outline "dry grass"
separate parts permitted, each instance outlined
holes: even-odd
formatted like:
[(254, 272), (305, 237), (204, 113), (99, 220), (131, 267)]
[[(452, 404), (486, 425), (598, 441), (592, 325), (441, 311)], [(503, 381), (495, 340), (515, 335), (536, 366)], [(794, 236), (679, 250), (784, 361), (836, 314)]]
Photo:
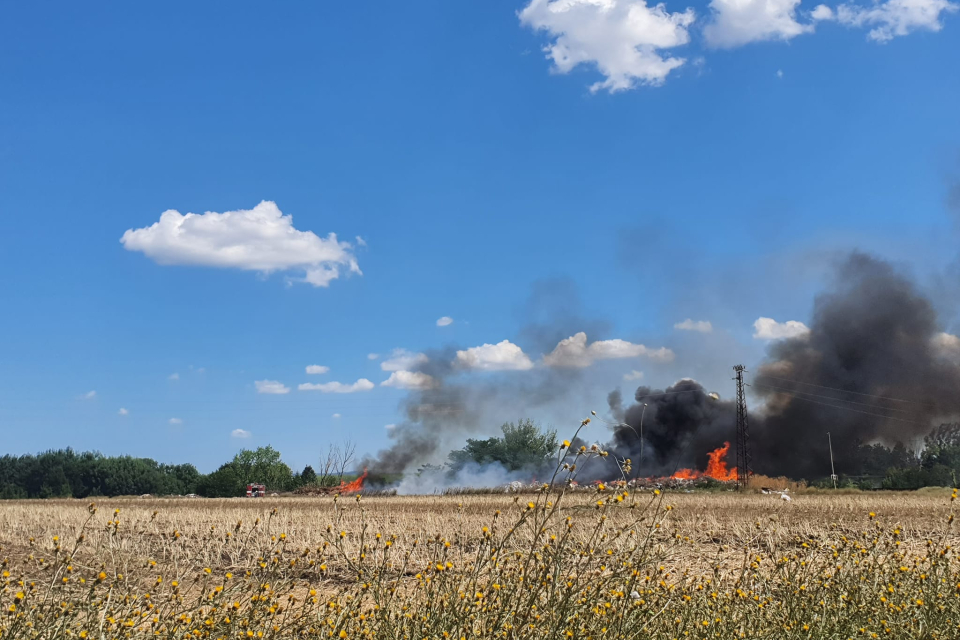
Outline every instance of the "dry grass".
[(636, 637), (638, 632), (654, 638), (733, 638), (958, 637), (960, 568), (949, 548), (955, 544), (950, 493), (802, 494), (787, 502), (774, 495), (675, 492), (627, 494), (608, 491), (595, 493), (413, 497), (235, 499), (231, 500), (105, 500), (93, 509), (80, 501), (0, 502), (0, 554), (4, 559), (4, 578), (0, 583), (0, 632), (15, 637), (263, 637)]

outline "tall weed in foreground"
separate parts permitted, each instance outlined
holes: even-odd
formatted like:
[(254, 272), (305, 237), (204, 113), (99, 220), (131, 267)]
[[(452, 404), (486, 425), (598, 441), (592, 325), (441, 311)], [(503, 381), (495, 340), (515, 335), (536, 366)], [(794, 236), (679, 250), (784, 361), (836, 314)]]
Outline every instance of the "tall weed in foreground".
[(68, 536), (25, 540), (15, 548), (4, 549), (0, 581), (0, 636), (7, 638), (399, 638), (773, 638), (960, 638), (960, 566), (951, 548), (953, 512), (924, 546), (903, 545), (901, 529), (867, 513), (858, 532), (836, 527), (792, 538), (769, 535), (777, 518), (755, 522), (752, 535), (743, 535), (720, 550), (701, 545), (697, 533), (676, 526), (665, 494), (598, 485), (593, 493), (567, 490), (585, 464), (616, 464), (625, 476), (630, 473), (630, 460), (612, 460), (598, 446), (571, 451), (564, 440), (553, 478), (532, 495), (517, 496), (476, 531), (453, 500), (446, 533), (415, 536), (385, 529), (366, 508), (363, 498), (334, 498), (335, 508), (320, 543), (307, 547), (282, 529), (276, 508), (261, 521), (212, 523), (207, 533), (187, 535), (166, 525), (158, 511), (145, 522), (126, 523), (120, 509), (105, 517), (91, 504), (86, 521)]

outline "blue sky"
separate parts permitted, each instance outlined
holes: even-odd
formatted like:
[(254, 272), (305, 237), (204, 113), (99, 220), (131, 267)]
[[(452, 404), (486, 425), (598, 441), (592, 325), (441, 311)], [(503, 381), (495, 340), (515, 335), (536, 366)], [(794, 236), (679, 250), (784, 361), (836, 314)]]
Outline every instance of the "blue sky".
[[(755, 321), (804, 322), (834, 258), (853, 247), (873, 251), (932, 283), (956, 254), (958, 236), (944, 197), (960, 170), (960, 49), (958, 5), (941, 0), (906, 0), (825, 6), (781, 0), (648, 5), (636, 0), (523, 0), (469, 3), (212, 3), (153, 6), (10, 3), (0, 13), (0, 420), (5, 452), (22, 453), (63, 446), (192, 462), (209, 471), (241, 448), (273, 443), (294, 467), (316, 461), (327, 442), (352, 438), (368, 454), (386, 445), (408, 385), (429, 384), (414, 362), (390, 362), (394, 350), (449, 355), (461, 376), (520, 376), (539, 367), (570, 366), (585, 372), (579, 392), (532, 416), (559, 427), (604, 404), (607, 391), (619, 386), (629, 394), (639, 382), (662, 386), (690, 375), (727, 394), (731, 364), (757, 364), (767, 343), (791, 327)], [(582, 331), (588, 341), (553, 352), (557, 341)], [(957, 331), (956, 318), (947, 314), (943, 328)], [(308, 364), (330, 369), (307, 375)]]

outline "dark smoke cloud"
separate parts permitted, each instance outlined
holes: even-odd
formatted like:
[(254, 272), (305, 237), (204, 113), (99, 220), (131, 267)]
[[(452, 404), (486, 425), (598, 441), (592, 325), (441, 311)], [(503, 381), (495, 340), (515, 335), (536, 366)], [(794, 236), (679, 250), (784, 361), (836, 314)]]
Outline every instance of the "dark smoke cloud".
[(611, 393), (608, 399), (611, 413), (627, 426), (614, 427), (614, 441), (609, 445), (611, 452), (622, 458), (630, 458), (634, 463), (634, 476), (670, 475), (679, 467), (703, 468), (706, 463), (707, 453), (721, 446), (727, 441), (732, 441), (736, 423), (736, 412), (734, 403), (713, 398), (697, 381), (682, 380), (669, 387), (657, 390), (643, 385), (636, 390), (635, 403), (624, 411), (620, 405), (619, 392)]
[[(749, 415), (755, 473), (812, 478), (830, 473), (825, 434), (830, 431), (840, 472), (858, 444), (877, 442), (913, 446), (936, 424), (960, 415), (960, 367), (934, 346), (943, 324), (930, 300), (912, 280), (885, 261), (855, 252), (839, 262), (828, 290), (816, 296), (808, 335), (771, 344), (765, 361), (747, 374), (750, 390), (763, 404)], [(455, 347), (431, 353), (420, 370), (437, 380), (437, 387), (411, 392), (402, 405), (407, 420), (394, 429), (392, 445), (367, 462), (372, 471), (409, 472), (426, 462), (440, 462), (467, 438), (493, 435), (501, 421), (537, 416), (587, 389), (586, 369), (546, 369), (468, 377), (454, 367)], [(607, 397), (611, 417), (625, 425), (613, 428), (609, 451), (617, 456), (634, 460), (634, 475), (667, 475), (679, 467), (705, 468), (707, 453), (735, 439), (736, 409), (731, 399), (715, 399), (697, 381), (685, 379), (663, 389), (640, 386), (628, 407), (618, 390)], [(539, 340), (544, 352), (582, 327), (583, 319), (577, 316), (578, 304), (565, 286), (552, 283), (532, 297), (527, 340)], [(594, 423), (582, 436), (592, 441), (611, 437)], [(733, 380), (728, 389), (716, 389), (726, 398), (733, 398)], [(562, 329), (551, 329), (549, 319), (555, 313)], [(575, 300), (568, 306), (556, 297)]]
[[(830, 431), (840, 469), (859, 443), (915, 444), (935, 425), (960, 413), (960, 366), (938, 350), (934, 339), (943, 329), (932, 304), (911, 280), (885, 262), (861, 253), (850, 254), (838, 267), (831, 288), (816, 297), (809, 335), (775, 343), (770, 347), (767, 360), (752, 375), (752, 391), (764, 401), (763, 409), (750, 415), (754, 472), (795, 477), (819, 477), (830, 473), (825, 434)], [(643, 386), (636, 391), (637, 402), (624, 411), (618, 402), (611, 402), (611, 410), (633, 428), (616, 430), (614, 446), (636, 460), (639, 438), (632, 432), (639, 427), (643, 401), (649, 404), (644, 418), (644, 441), (650, 448), (650, 465), (665, 467), (696, 464), (702, 469), (704, 453), (735, 437), (735, 407), (733, 402), (712, 401), (694, 381), (681, 381), (662, 394)]]
[[(839, 267), (833, 289), (816, 298), (809, 338), (781, 342), (770, 349), (769, 361), (760, 368), (755, 389), (767, 402), (767, 414), (754, 431), (754, 467), (761, 472), (802, 476), (823, 475), (826, 432), (830, 432), (841, 457), (860, 443), (874, 442), (914, 444), (938, 421), (960, 413), (960, 368), (937, 349), (934, 339), (943, 330), (930, 301), (920, 294), (915, 284), (884, 261), (855, 252)], [(773, 379), (764, 375), (809, 383), (802, 385)], [(792, 389), (793, 397), (770, 387)], [(827, 404), (846, 406), (838, 410)]]

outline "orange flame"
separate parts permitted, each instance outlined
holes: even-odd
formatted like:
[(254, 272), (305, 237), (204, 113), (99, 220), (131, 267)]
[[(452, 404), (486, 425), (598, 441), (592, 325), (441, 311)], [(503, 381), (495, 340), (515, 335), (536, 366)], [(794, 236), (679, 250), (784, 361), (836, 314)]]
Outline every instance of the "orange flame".
[(364, 481), (368, 474), (367, 469), (364, 469), (363, 474), (354, 480), (346, 483), (342, 482), (334, 491), (344, 494), (355, 493), (360, 491), (363, 489)]
[(737, 480), (737, 469), (728, 469), (725, 458), (729, 452), (730, 446), (730, 442), (725, 442), (723, 446), (714, 450), (708, 454), (708, 465), (705, 473), (690, 469), (680, 469), (670, 477), (674, 479), (687, 480), (694, 480), (702, 477), (706, 477), (720, 481), (733, 481)]

